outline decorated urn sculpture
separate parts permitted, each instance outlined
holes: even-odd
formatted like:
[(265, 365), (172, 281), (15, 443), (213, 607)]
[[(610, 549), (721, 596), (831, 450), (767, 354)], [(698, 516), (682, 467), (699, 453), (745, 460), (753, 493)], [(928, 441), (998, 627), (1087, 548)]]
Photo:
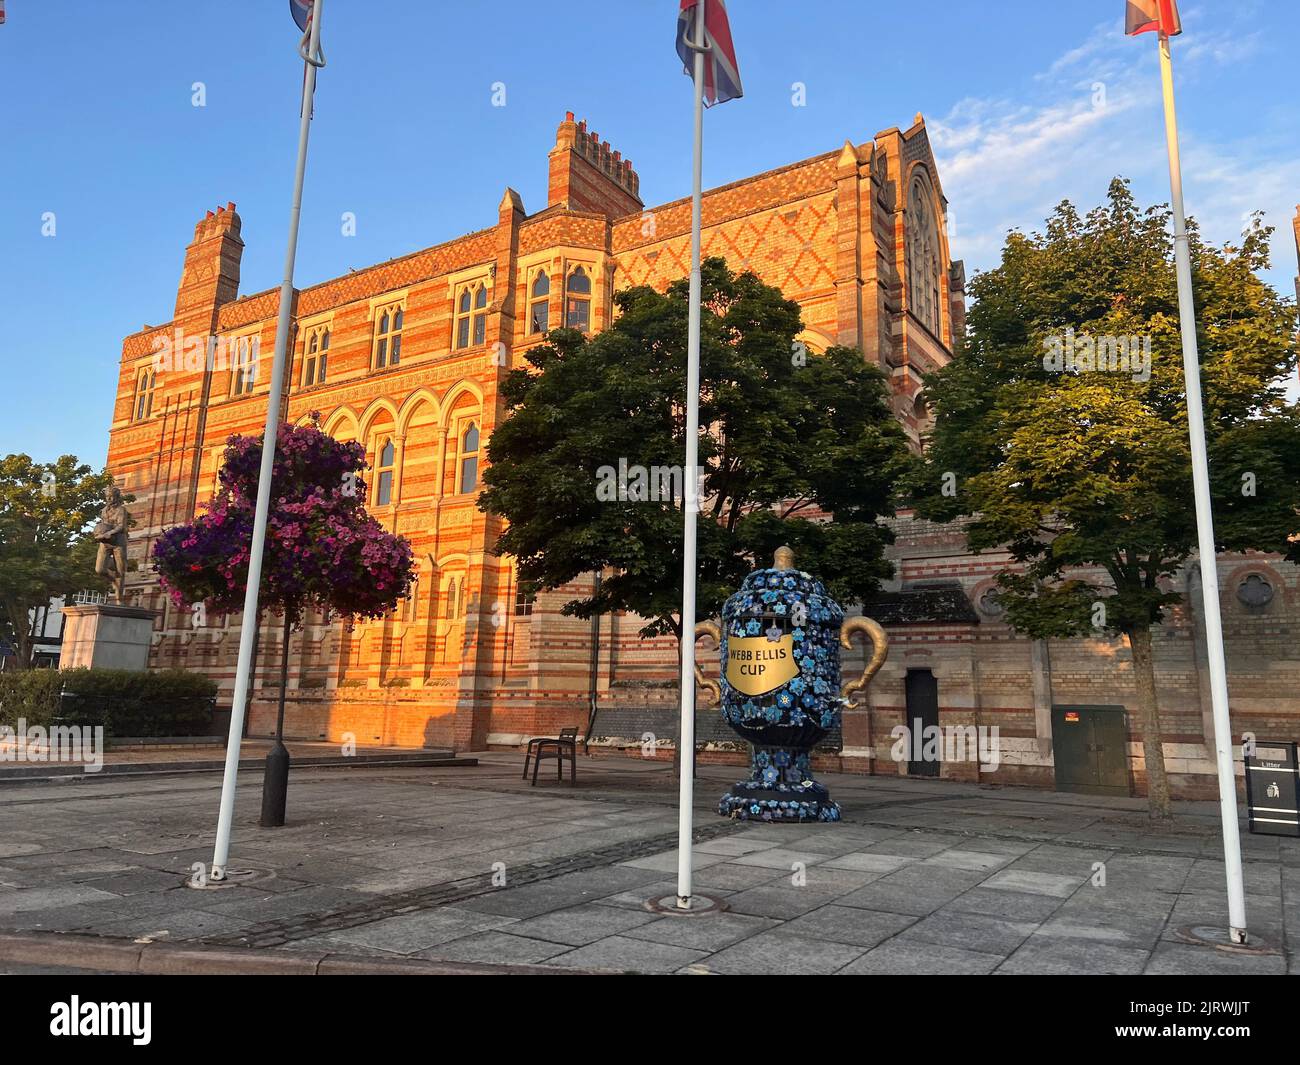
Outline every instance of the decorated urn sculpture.
[[(855, 691), (862, 690), (887, 658), (887, 636), (877, 623), (866, 617), (845, 618), (843, 610), (811, 574), (793, 568), (793, 552), (786, 546), (776, 550), (773, 567), (753, 571), (724, 605), (721, 624), (699, 622), (695, 635), (712, 635), (720, 649), (721, 681), (707, 680), (697, 666), (696, 681), (711, 692), (710, 705), (720, 704), (726, 722), (753, 747), (749, 779), (737, 783), (720, 799), (719, 814), (745, 820), (782, 821), (836, 821), (841, 813), (825, 786), (813, 779), (810, 764), (811, 751), (839, 721), (841, 710)], [(840, 650), (850, 648), (855, 631), (869, 636), (874, 647), (861, 677), (840, 686)]]

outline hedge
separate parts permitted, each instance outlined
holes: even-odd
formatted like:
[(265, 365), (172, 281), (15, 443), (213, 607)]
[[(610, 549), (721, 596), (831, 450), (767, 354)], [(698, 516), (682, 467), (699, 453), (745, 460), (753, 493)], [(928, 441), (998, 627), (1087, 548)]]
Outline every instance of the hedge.
[(23, 717), (28, 725), (49, 725), (56, 716), (68, 725), (104, 725), (107, 735), (148, 737), (208, 735), (211, 731), (211, 717), (217, 684), (203, 675), (182, 670), (149, 672), (103, 669), (37, 670), (0, 673), (0, 724), (14, 726)]

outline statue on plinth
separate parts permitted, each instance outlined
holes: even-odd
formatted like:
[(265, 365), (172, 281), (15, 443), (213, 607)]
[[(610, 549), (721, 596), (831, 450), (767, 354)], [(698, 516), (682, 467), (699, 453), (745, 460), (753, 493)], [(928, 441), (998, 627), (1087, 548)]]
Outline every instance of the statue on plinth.
[(114, 484), (107, 487), (104, 493), (105, 505), (91, 535), (99, 544), (95, 567), (96, 574), (110, 578), (114, 583), (115, 602), (119, 605), (123, 605), (127, 554), (128, 530), (130, 519), (119, 488)]

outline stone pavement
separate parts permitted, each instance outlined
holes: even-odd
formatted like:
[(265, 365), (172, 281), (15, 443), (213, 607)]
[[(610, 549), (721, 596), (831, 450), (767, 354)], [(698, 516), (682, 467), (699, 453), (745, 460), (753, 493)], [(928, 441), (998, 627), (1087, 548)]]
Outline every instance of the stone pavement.
[[(291, 777), (288, 827), (259, 829), (260, 773), (241, 773), (231, 868), (249, 873), (241, 884), (195, 889), (184, 884), (194, 863), (210, 862), (219, 778), (112, 779), (0, 788), (0, 933), (75, 932), (113, 940), (257, 950), (262, 958), (308, 953), (369, 957), (378, 971), (395, 958), (643, 972), (732, 973), (1285, 973), (1300, 965), (1300, 841), (1243, 835), (1249, 925), (1266, 947), (1260, 953), (1234, 953), (1187, 941), (1184, 929), (1227, 923), (1216, 805), (1182, 802), (1173, 826), (1156, 832), (1145, 817), (1145, 802), (887, 777), (824, 776), (846, 817), (835, 825), (749, 825), (720, 819), (712, 807), (738, 769), (702, 766), (697, 783), (696, 889), (725, 900), (724, 914), (681, 918), (649, 912), (644, 901), (674, 892), (676, 793), (665, 764), (617, 758), (579, 759), (577, 788), (551, 781), (534, 789), (519, 779), (521, 756), (487, 753), (476, 768), (298, 768)], [(31, 971), (34, 961), (7, 962), (0, 955), (0, 971)]]

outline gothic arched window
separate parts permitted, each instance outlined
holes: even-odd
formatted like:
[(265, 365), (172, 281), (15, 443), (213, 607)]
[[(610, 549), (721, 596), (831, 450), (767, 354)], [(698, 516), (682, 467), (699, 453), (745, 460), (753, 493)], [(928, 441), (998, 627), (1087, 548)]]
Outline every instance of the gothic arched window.
[(462, 434), (460, 444), (459, 473), (458, 483), (460, 493), (465, 494), (474, 490), (477, 485), (478, 453), (479, 449), (479, 431), (477, 425), (471, 422)]
[(154, 390), (156, 381), (156, 373), (151, 369), (145, 369), (140, 375), (138, 381), (134, 412), (134, 420), (138, 421), (146, 419), (151, 416)]
[(529, 334), (541, 334), (547, 332), (549, 327), (549, 302), (550, 284), (549, 279), (545, 271), (540, 271), (536, 276), (531, 286), (529, 308)]
[(590, 327), (591, 279), (583, 267), (578, 265), (569, 275), (567, 282), (566, 327), (586, 332)]
[(303, 388), (326, 382), (328, 353), (330, 344), (330, 326), (318, 326), (308, 332), (305, 345), (302, 379)]
[(258, 336), (247, 336), (236, 339), (232, 373), (232, 395), (237, 396), (251, 394), (256, 384), (259, 342)]
[(936, 335), (940, 332), (941, 311), (940, 255), (937, 227), (932, 196), (928, 183), (919, 177), (912, 182), (907, 208), (905, 260), (906, 266), (907, 304), (913, 315)]
[(400, 359), (404, 311), (400, 303), (381, 309), (376, 322), (374, 356), (373, 363), (375, 369), (399, 365)]
[(388, 505), (392, 502), (394, 477), (395, 457), (395, 449), (392, 439), (387, 439), (380, 450), (377, 466), (376, 494), (375, 499), (376, 504), (382, 506)]

